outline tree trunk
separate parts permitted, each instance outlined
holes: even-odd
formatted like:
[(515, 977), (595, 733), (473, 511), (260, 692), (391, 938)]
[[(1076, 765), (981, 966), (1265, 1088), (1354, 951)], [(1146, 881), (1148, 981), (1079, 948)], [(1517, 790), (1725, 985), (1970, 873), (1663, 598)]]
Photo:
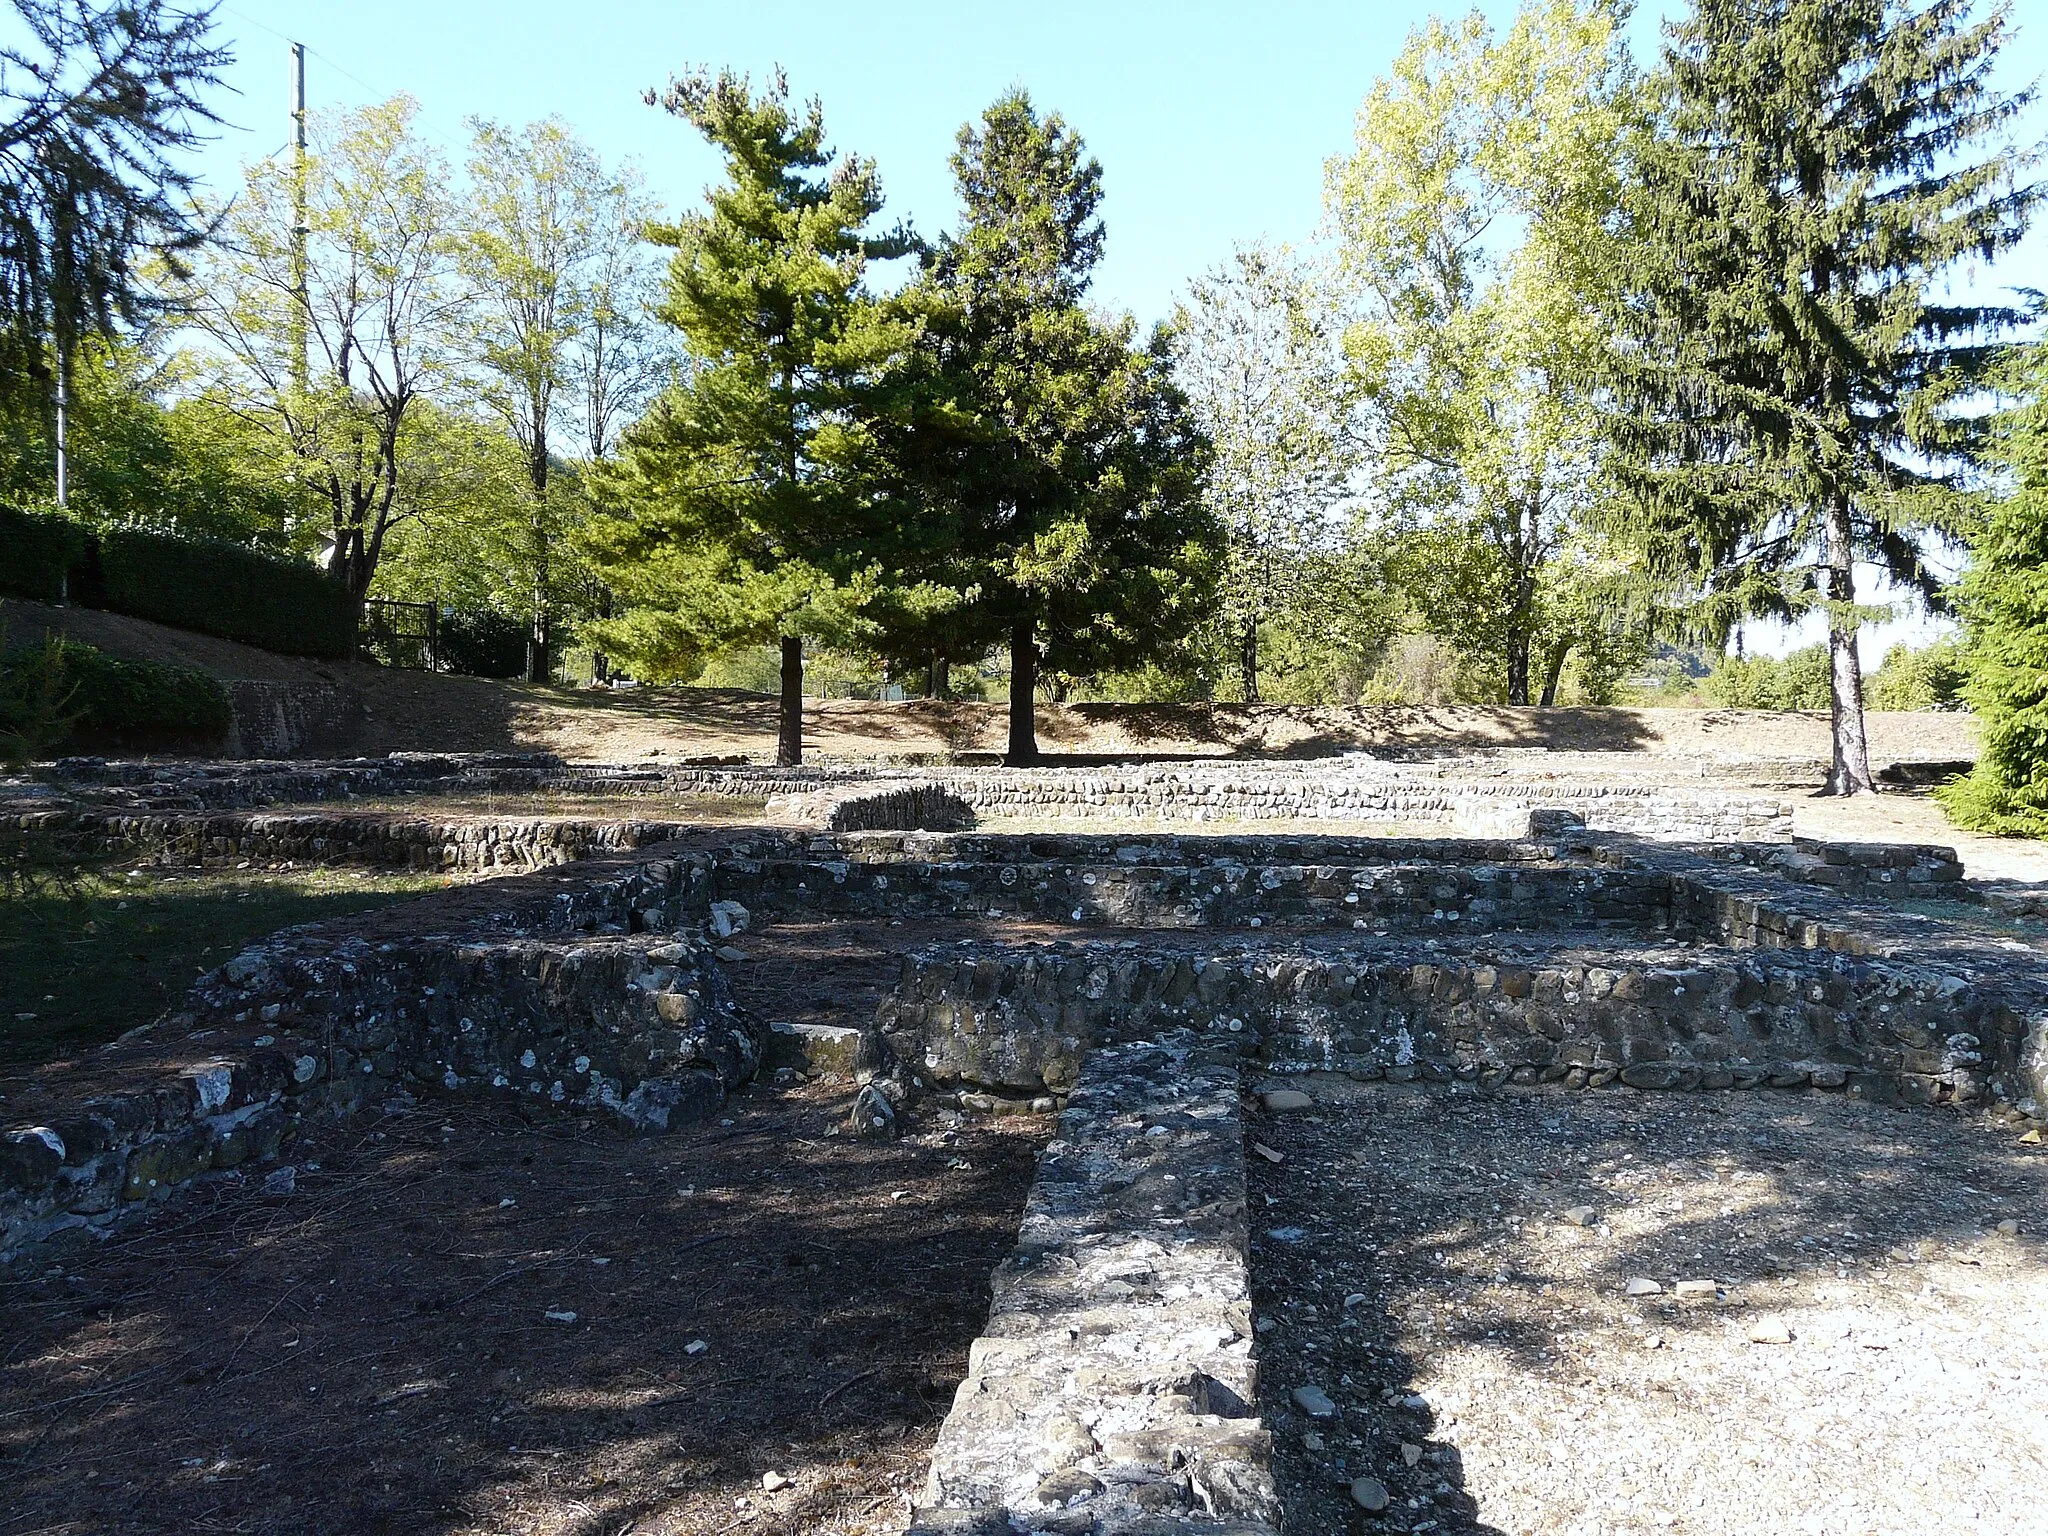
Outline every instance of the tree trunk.
[(1858, 620), (1854, 612), (1853, 546), (1848, 503), (1839, 497), (1828, 511), (1827, 540), (1832, 761), (1823, 794), (1848, 795), (1876, 792), (1869, 764), (1861, 690), (1861, 672), (1857, 646)]
[(1013, 626), (1011, 640), (1011, 669), (1009, 703), (1009, 735), (1005, 763), (1009, 766), (1031, 766), (1040, 759), (1035, 737), (1035, 696), (1037, 680), (1037, 661), (1032, 620), (1029, 616), (1017, 618)]
[(1240, 638), (1239, 663), (1243, 696), (1246, 703), (1259, 703), (1258, 678), (1258, 639), (1256, 619), (1245, 622)]
[(950, 697), (949, 660), (944, 651), (935, 649), (931, 652), (927, 680), (927, 696), (933, 699), (946, 699)]
[(1507, 703), (1511, 705), (1527, 705), (1530, 701), (1530, 646), (1526, 635), (1516, 635), (1509, 640), (1507, 654)]
[(1542, 708), (1554, 707), (1564, 665), (1569, 653), (1570, 646), (1559, 646), (1546, 657), (1544, 680), (1539, 701)]
[(526, 663), (526, 681), (545, 682), (551, 679), (551, 616), (548, 598), (549, 555), (546, 516), (548, 465), (544, 441), (537, 436), (537, 446), (530, 459), (529, 472), (534, 499), (529, 532), (530, 552), (533, 563), (532, 611)]
[(780, 684), (776, 765), (786, 767), (800, 766), (803, 754), (802, 718), (803, 714), (803, 643), (801, 637), (784, 635), (781, 639)]

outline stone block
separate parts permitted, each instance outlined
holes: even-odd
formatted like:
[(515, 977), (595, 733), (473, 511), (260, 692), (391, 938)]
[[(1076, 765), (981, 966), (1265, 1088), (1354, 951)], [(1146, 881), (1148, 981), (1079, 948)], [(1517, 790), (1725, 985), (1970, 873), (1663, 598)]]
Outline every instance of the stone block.
[(774, 1021), (769, 1024), (768, 1066), (792, 1068), (808, 1074), (850, 1079), (862, 1065), (863, 1032), (852, 1027)]

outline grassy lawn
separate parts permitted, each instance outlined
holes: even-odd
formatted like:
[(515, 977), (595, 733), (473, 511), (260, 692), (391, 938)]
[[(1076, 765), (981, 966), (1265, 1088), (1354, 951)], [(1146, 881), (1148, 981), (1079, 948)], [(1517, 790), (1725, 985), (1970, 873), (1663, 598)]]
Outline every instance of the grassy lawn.
[(440, 876), (345, 869), (128, 871), (109, 867), (78, 871), (67, 887), (0, 899), (0, 1070), (18, 1069), (87, 1049), (157, 1016), (183, 993), (195, 977), (253, 941), (284, 927), (390, 904), (448, 884)]

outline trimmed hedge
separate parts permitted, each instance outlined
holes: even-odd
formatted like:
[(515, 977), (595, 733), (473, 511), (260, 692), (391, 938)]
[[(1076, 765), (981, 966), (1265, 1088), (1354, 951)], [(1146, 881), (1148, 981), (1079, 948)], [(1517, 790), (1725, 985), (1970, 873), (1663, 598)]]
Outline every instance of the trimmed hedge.
[[(0, 717), (8, 700), (33, 710), (37, 694), (55, 693), (59, 718), (69, 723), (67, 736), (90, 746), (218, 748), (234, 722), (231, 700), (220, 683), (201, 671), (172, 665), (119, 659), (88, 645), (52, 639), (0, 655)], [(54, 674), (55, 688), (45, 684)]]
[(439, 628), (440, 654), (448, 668), (456, 673), (489, 678), (515, 678), (525, 673), (528, 626), (523, 622), (489, 610), (455, 611), (442, 618)]
[(355, 638), (356, 604), (343, 586), (318, 569), (301, 561), (264, 554), (222, 541), (189, 539), (140, 529), (110, 527), (98, 531), (92, 596), (95, 606), (288, 654), (341, 658), (351, 655)]
[(67, 597), (67, 576), (86, 554), (86, 534), (79, 524), (65, 516), (24, 512), (0, 505), (0, 593), (48, 602), (62, 602)]

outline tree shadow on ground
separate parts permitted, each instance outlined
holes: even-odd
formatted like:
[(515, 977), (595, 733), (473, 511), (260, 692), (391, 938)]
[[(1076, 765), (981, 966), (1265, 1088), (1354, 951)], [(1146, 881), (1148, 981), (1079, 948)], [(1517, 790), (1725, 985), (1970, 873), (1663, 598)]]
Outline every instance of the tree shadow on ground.
[[(0, 1368), (1, 1529), (451, 1532), (533, 1527), (584, 1534), (716, 1532), (751, 1514), (750, 1530), (894, 1529), (986, 1309), (988, 1275), (1011, 1244), (1040, 1139), (1037, 1128), (969, 1128), (942, 1142), (871, 1144), (822, 1136), (843, 1104), (764, 1088), (711, 1125), (645, 1141), (492, 1105), (430, 1105), (325, 1128), (296, 1150), (291, 1193), (250, 1177), (214, 1183), (106, 1242), (44, 1250), (38, 1271), (0, 1284), (0, 1308), (12, 1321)], [(791, 1479), (785, 1490), (763, 1491), (769, 1471)]]
[[(1683, 1500), (1738, 1475), (1755, 1446), (1809, 1472), (1755, 1488), (1757, 1530), (1842, 1516), (1842, 1489), (1909, 1484), (1946, 1401), (1921, 1402), (1871, 1373), (1871, 1363), (1985, 1347), (2024, 1367), (2029, 1310), (2048, 1304), (2048, 1266), (2037, 1237), (1999, 1233), (1996, 1220), (2038, 1212), (2048, 1191), (2048, 1165), (1979, 1118), (1935, 1110), (1896, 1111), (1820, 1094), (1651, 1095), (1514, 1089), (1500, 1095), (1327, 1082), (1319, 1113), (1252, 1126), (1287, 1162), (1252, 1161), (1257, 1308), (1275, 1324), (1260, 1340), (1290, 1532), (1337, 1530), (1362, 1519), (1335, 1474), (1379, 1476), (1394, 1496), (1389, 1514), (1356, 1529), (1485, 1532), (1527, 1525), (1534, 1500), (1547, 1529), (1638, 1529), (1609, 1508), (1573, 1505), (1611, 1480), (1638, 1482), (1645, 1529), (1684, 1520)], [(1859, 1459), (1844, 1464), (1832, 1428), (1802, 1438), (1776, 1416), (1859, 1403)], [(1935, 1285), (1960, 1297), (1951, 1336), (1909, 1339), (1914, 1299)], [(1309, 1424), (1288, 1396), (1304, 1380), (1326, 1387), (1341, 1405), (1335, 1427)], [(1980, 1444), (2013, 1446), (2028, 1409), (2002, 1428), (1980, 1417)], [(1467, 1462), (1476, 1447), (1502, 1484), (1474, 1481)], [(1322, 1431), (1325, 1450), (1304, 1450), (1302, 1434)], [(1708, 1282), (1699, 1294), (1680, 1294), (1679, 1281)]]

